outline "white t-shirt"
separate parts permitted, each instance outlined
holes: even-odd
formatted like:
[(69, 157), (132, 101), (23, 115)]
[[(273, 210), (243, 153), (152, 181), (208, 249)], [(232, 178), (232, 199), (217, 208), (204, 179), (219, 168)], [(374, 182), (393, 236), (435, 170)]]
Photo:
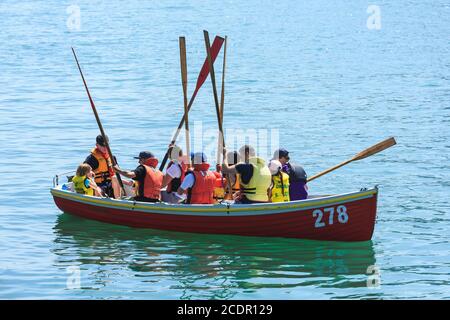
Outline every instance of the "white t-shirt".
[[(180, 187), (182, 188), (180, 189), (186, 190), (194, 185), (195, 179), (195, 178), (194, 174), (190, 174), (186, 175)], [(207, 175), (207, 172), (205, 171), (200, 171), (203, 177)]]
[(180, 178), (181, 176), (181, 171), (179, 166), (178, 163), (173, 163), (166, 171), (167, 174), (174, 179), (176, 178)]

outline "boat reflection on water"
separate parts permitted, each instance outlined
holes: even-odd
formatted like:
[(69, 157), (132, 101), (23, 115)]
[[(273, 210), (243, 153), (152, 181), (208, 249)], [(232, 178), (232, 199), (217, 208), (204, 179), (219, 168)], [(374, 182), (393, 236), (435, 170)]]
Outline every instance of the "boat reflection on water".
[[(57, 257), (56, 263), (60, 266), (77, 265), (89, 276), (83, 278), (83, 289), (106, 290), (105, 296), (113, 296), (115, 291), (109, 291), (107, 287), (121, 287), (120, 297), (127, 298), (127, 290), (134, 293), (129, 295), (135, 297), (137, 292), (143, 293), (142, 298), (177, 299), (223, 299), (253, 297), (276, 299), (278, 288), (284, 293), (289, 291), (293, 292), (291, 299), (308, 298), (308, 295), (296, 296), (302, 286), (312, 286), (326, 289), (367, 287), (367, 268), (376, 264), (372, 241), (362, 242), (325, 242), (293, 239), (249, 237), (180, 233), (146, 229), (136, 229), (103, 223), (80, 218), (67, 214), (62, 214), (58, 216), (55, 228), (55, 248), (53, 252)], [(271, 290), (275, 290), (273, 296), (267, 293)]]

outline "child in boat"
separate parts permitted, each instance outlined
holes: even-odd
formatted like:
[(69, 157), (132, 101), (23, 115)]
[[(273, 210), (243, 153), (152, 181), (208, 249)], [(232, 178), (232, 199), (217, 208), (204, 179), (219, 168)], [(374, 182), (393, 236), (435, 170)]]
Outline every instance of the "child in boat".
[(289, 175), (283, 172), (282, 171), (282, 165), (280, 161), (276, 160), (271, 160), (269, 164), (269, 169), (272, 175), (272, 182), (270, 186), (268, 191), (269, 201), (274, 202), (290, 202), (289, 191)]
[(79, 165), (76, 171), (76, 175), (72, 179), (73, 185), (76, 192), (82, 194), (93, 196), (101, 196), (102, 192), (100, 188), (97, 185), (94, 180), (94, 174), (90, 165), (84, 163)]
[(308, 195), (307, 176), (306, 172), (300, 165), (290, 162), (289, 151), (283, 148), (275, 151), (272, 159), (280, 161), (282, 165), (282, 171), (288, 174), (290, 183), (289, 187), (290, 199), (292, 201), (307, 199)]

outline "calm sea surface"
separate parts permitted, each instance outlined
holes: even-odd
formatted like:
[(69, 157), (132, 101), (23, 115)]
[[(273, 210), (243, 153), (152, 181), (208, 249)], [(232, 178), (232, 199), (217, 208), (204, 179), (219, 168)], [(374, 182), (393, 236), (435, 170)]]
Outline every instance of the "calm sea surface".
[[(1, 0), (0, 7), (0, 299), (108, 299), (247, 299), (450, 298), (450, 5), (447, 0), (423, 1), (276, 1), (112, 1)], [(141, 150), (151, 150), (161, 158), (183, 111), (179, 69), (178, 36), (187, 36), (189, 87), (191, 93), (205, 54), (202, 29), (208, 29), (211, 35), (228, 35), (227, 78), (224, 127), (230, 129), (254, 129), (260, 132), (279, 132), (280, 143), (311, 175), (342, 161), (384, 138), (395, 135), (398, 145), (375, 156), (347, 166), (310, 184), (312, 194), (349, 192), (380, 185), (378, 218), (372, 242), (343, 243), (188, 234), (126, 228), (81, 219), (59, 212), (49, 192), (54, 174), (74, 170), (92, 148), (98, 130), (69, 47), (75, 46), (113, 150), (123, 168), (135, 168), (134, 156)], [(217, 129), (210, 80), (201, 89), (189, 120), (202, 122), (203, 130)], [(374, 12), (367, 9), (373, 3), (380, 9), (381, 29), (368, 29), (367, 20)], [(80, 268), (80, 286), (71, 286), (74, 267)], [(80, 7), (80, 30), (73, 19), (72, 4)], [(379, 269), (379, 284), (370, 274)]]

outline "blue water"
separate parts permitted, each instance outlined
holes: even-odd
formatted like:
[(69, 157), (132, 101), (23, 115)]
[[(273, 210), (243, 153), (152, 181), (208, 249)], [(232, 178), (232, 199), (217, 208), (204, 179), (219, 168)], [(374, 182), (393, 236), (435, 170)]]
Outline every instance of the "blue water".
[[(61, 1), (1, 0), (0, 13), (0, 299), (142, 298), (147, 299), (261, 299), (422, 298), (431, 299), (450, 298), (450, 141), (450, 4), (446, 1), (305, 1), (136, 1)], [(141, 150), (151, 150), (161, 158), (183, 111), (179, 69), (178, 36), (186, 35), (190, 94), (204, 58), (203, 29), (228, 37), (225, 110), (224, 127), (231, 129), (279, 130), (280, 144), (291, 152), (291, 158), (304, 165), (310, 175), (336, 164), (384, 138), (395, 136), (399, 144), (382, 153), (344, 167), (309, 184), (312, 194), (349, 192), (380, 185), (378, 217), (372, 242), (342, 243), (187, 234), (125, 228), (76, 218), (58, 211), (48, 191), (54, 174), (74, 170), (92, 148), (98, 130), (69, 47), (76, 49), (113, 150), (122, 167), (132, 169), (136, 164), (133, 158)], [(208, 79), (195, 101), (189, 121), (201, 121), (204, 129), (217, 129), (211, 85)], [(367, 29), (367, 7), (373, 3), (380, 7), (381, 30)], [(80, 31), (68, 26), (68, 5), (80, 7)], [(68, 286), (68, 268), (76, 266), (80, 271), (80, 286)], [(380, 270), (377, 285), (369, 287), (371, 265)], [(220, 85), (221, 63), (217, 64), (217, 78)]]

